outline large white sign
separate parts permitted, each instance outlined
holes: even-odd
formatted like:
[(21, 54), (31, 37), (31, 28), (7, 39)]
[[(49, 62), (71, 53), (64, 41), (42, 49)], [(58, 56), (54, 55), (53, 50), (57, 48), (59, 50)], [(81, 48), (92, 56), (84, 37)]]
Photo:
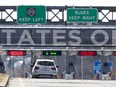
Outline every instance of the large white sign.
[(74, 46), (87, 45), (94, 46), (111, 45), (109, 46), (115, 45), (116, 47), (116, 30), (108, 29), (107, 30), (103, 29), (99, 30), (101, 29), (76, 29), (78, 30), (74, 29), (42, 29), (44, 28), (40, 29), (39, 28), (29, 29), (25, 28), (21, 29), (20, 28), (12, 29), (8, 28), (6, 29), (0, 29), (0, 44), (4, 44), (9, 45), (13, 44), (18, 45), (26, 44), (31, 45), (49, 46)]

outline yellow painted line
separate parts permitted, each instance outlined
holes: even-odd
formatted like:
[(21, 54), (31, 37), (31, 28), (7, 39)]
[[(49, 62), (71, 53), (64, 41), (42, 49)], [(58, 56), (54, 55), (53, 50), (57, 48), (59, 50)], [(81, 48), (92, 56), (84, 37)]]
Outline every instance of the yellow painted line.
[(25, 87), (23, 81), (22, 83), (22, 79), (20, 77), (19, 80), (21, 87)]

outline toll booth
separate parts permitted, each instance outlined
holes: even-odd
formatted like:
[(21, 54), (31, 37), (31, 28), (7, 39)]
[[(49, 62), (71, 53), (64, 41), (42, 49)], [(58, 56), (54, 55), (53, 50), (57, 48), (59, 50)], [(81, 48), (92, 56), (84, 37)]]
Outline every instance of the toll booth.
[(106, 74), (108, 72), (112, 72), (109, 70), (111, 70), (108, 62), (104, 62), (106, 63), (103, 63), (103, 67), (102, 71), (103, 69), (103, 74)]
[[(62, 79), (62, 74), (64, 73), (68, 73), (70, 69), (69, 68), (70, 63), (73, 63), (73, 68), (71, 68), (74, 73), (74, 79), (91, 79), (93, 80), (95, 75), (99, 73), (100, 74), (110, 71), (113, 73), (111, 79), (114, 80), (116, 79), (116, 57), (115, 59), (116, 53), (116, 31), (115, 27), (116, 23), (115, 15), (116, 11), (116, 7), (84, 7), (87, 9), (79, 9), (83, 7), (73, 6), (42, 6), (43, 10), (44, 8), (43, 14), (45, 15), (41, 17), (44, 18), (38, 23), (31, 21), (31, 25), (30, 23), (25, 21), (26, 17), (31, 20), (30, 16), (34, 16), (35, 17), (31, 19), (36, 19), (35, 12), (33, 15), (28, 12), (33, 6), (31, 7), (25, 7), (25, 9), (19, 8), (19, 12), (18, 12), (17, 7), (18, 6), (0, 6), (1, 17), (0, 18), (0, 43), (3, 47), (2, 58), (6, 68), (6, 72), (10, 75), (14, 77), (28, 77), (25, 75), (30, 75), (31, 73), (31, 64), (34, 64), (37, 59), (53, 59), (58, 67), (59, 78)], [(78, 16), (75, 15), (79, 13), (77, 10), (82, 11), (80, 12), (87, 11), (87, 13), (96, 12), (92, 16), (87, 14), (88, 17), (81, 15), (77, 17)], [(95, 61), (99, 61), (101, 63), (101, 67), (94, 67), (94, 63)], [(21, 19), (23, 18), (20, 14), (16, 14), (16, 13), (22, 13), (21, 10), (23, 10), (25, 15), (24, 16), (24, 20)], [(4, 13), (8, 14), (6, 18), (2, 17)], [(12, 14), (16, 16), (20, 15), (18, 18), (14, 18)], [(85, 19), (83, 20), (75, 20), (80, 18), (81, 17)], [(109, 62), (112, 62), (111, 66), (109, 68)], [(39, 7), (35, 8), (30, 10), (35, 10)], [(76, 14), (70, 14), (71, 12), (76, 13)], [(54, 18), (56, 18), (59, 20), (54, 20)], [(8, 19), (10, 16), (11, 20)], [(39, 8), (41, 11), (41, 7)], [(9, 13), (9, 9), (11, 10)], [(26, 12), (24, 10), (27, 9)], [(54, 12), (54, 8), (56, 12)], [(52, 14), (53, 12), (53, 15), (49, 15)], [(110, 15), (111, 17), (107, 16)], [(67, 11), (67, 16), (66, 14)], [(67, 17), (68, 19), (65, 18)]]
[(99, 79), (97, 80), (102, 79), (107, 80), (105, 79), (110, 80), (112, 78), (112, 74), (113, 70), (112, 71), (113, 67), (113, 62), (108, 60), (109, 61), (104, 62), (100, 61), (95, 61), (94, 64), (94, 72), (93, 70), (94, 74), (94, 79)]

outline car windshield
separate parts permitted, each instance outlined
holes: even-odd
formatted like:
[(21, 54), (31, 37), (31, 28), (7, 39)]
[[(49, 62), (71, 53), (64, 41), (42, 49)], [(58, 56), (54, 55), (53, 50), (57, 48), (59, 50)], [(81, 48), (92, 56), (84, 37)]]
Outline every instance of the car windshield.
[(49, 61), (38, 61), (37, 65), (38, 64), (39, 65), (50, 66), (54, 66), (54, 63)]

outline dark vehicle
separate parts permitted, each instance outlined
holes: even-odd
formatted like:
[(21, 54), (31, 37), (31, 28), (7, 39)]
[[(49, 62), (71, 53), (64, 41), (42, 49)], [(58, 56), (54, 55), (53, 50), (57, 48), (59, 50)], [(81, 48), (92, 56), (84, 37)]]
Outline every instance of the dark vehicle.
[(5, 73), (5, 67), (3, 62), (0, 56), (0, 73)]

